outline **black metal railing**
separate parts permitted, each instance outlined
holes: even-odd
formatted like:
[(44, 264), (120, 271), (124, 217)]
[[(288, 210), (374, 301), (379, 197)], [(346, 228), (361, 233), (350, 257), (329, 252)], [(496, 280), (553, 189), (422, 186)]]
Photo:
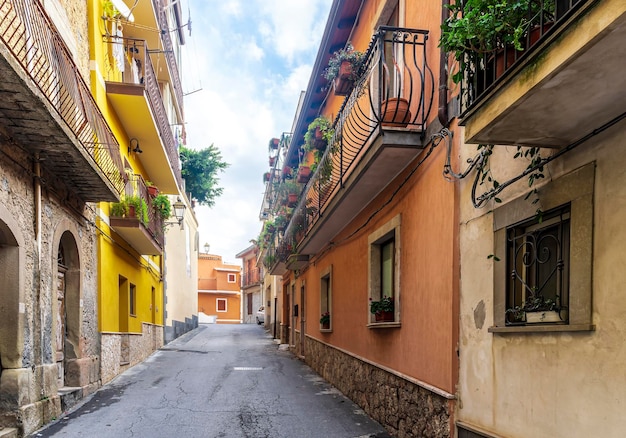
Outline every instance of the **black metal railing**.
[(152, 203), (153, 198), (149, 193), (147, 186), (142, 176), (138, 174), (129, 174), (127, 180), (124, 190), (124, 196), (127, 198), (134, 197), (138, 197), (141, 203), (145, 203), (147, 210), (147, 222), (139, 221), (142, 225), (155, 240), (162, 249), (164, 245), (164, 220), (157, 212)]
[(44, 10), (42, 2), (29, 0), (1, 0), (0, 5), (0, 38), (22, 68), (24, 73), (30, 78), (74, 135), (76, 139), (117, 192), (120, 193), (124, 187), (123, 168), (119, 144), (113, 135), (76, 66), (68, 49)]
[[(385, 129), (394, 130), (402, 129), (423, 132), (433, 104), (434, 88), (434, 77), (426, 58), (428, 31), (389, 27), (380, 27), (365, 53), (365, 58), (360, 77), (345, 100), (333, 124), (334, 134), (319, 162), (316, 171), (304, 189), (288, 226), (277, 248), (277, 257), (289, 255), (292, 251), (323, 215), (335, 192), (341, 188), (360, 161), (373, 139)], [(406, 114), (392, 105), (400, 100), (409, 109)]]
[(166, 12), (169, 7), (178, 7), (175, 5), (167, 5), (161, 0), (153, 0), (153, 6), (155, 11), (157, 11), (157, 17), (160, 29), (162, 29), (161, 36), (164, 48), (164, 51), (175, 95), (182, 114), (183, 108), (183, 94), (181, 81), (172, 41), (169, 30), (169, 26)]
[(138, 39), (115, 37), (108, 37), (108, 43), (111, 47), (111, 53), (116, 53), (117, 50), (122, 50), (123, 60), (126, 64), (122, 76), (122, 83), (131, 83), (144, 86), (152, 114), (153, 113), (159, 134), (179, 186), (183, 187), (178, 146), (169, 121), (157, 79), (146, 42)]
[(461, 109), (463, 113), (475, 106), (502, 80), (512, 71), (519, 61), (532, 55), (538, 45), (544, 40), (546, 36), (556, 31), (571, 14), (587, 0), (538, 0), (529, 2), (527, 17), (526, 31), (522, 36), (520, 40), (522, 50), (517, 50), (511, 46), (494, 41), (491, 46), (497, 48), (486, 53), (467, 51), (463, 54), (463, 61), (459, 64), (463, 71), (463, 78), (461, 82)]

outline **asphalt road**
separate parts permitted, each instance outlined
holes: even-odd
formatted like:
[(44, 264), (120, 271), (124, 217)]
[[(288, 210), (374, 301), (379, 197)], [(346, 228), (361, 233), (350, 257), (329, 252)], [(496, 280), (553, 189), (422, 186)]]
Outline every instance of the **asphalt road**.
[(35, 437), (78, 437), (101, 438), (147, 437), (268, 438), (322, 438), (388, 437), (383, 428), (337, 390), (290, 353), (279, 349), (262, 327), (255, 325), (213, 325), (202, 326), (170, 343), (90, 396), (62, 418), (30, 436)]

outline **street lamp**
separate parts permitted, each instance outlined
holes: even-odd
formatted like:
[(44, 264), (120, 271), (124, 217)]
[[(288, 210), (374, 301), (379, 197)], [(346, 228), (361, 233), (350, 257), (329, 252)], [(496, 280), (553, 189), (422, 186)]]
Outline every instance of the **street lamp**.
[(205, 243), (204, 246), (205, 253), (208, 254), (210, 249), (210, 245), (207, 243)]

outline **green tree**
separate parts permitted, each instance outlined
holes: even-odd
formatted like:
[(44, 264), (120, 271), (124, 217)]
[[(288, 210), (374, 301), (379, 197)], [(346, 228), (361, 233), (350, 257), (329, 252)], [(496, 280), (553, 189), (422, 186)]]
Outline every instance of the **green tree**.
[(183, 146), (180, 147), (180, 154), (182, 169), (182, 175), (186, 182), (186, 190), (191, 193), (191, 197), (201, 204), (211, 207), (215, 204), (215, 199), (223, 193), (223, 188), (218, 185), (219, 182), (218, 173), (224, 171), (230, 165), (223, 160), (220, 150), (212, 144), (207, 148), (196, 150), (189, 149)]

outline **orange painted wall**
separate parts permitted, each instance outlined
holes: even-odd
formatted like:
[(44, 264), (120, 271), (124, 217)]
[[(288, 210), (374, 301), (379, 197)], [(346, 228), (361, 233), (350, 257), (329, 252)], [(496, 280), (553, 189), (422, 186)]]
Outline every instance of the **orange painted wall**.
[[(198, 311), (208, 315), (217, 315), (217, 322), (228, 322), (235, 323), (241, 321), (241, 267), (238, 265), (224, 263), (221, 256), (208, 254), (199, 254), (198, 265)], [(217, 311), (217, 299), (227, 299), (226, 311)], [(229, 274), (234, 276), (234, 282), (228, 280)]]
[[(446, 155), (445, 144), (441, 143), (387, 205), (392, 194), (422, 157), (419, 157), (333, 241), (339, 243), (313, 259), (308, 268), (296, 278), (290, 277), (297, 287), (293, 304), (300, 304), (300, 285), (305, 281), (307, 334), (342, 349), (453, 394), (458, 376), (457, 344), (458, 340), (458, 300), (459, 276), (458, 253), (458, 185), (445, 180), (442, 175)], [(368, 235), (398, 214), (402, 215), (401, 236), (401, 328), (371, 329), (366, 326), (369, 320), (368, 280)], [(437, 45), (442, 3), (405, 1), (407, 12), (401, 22), (407, 27), (431, 30), (427, 51), (428, 62), (435, 76), (435, 90), (438, 86), (439, 52)], [(320, 306), (320, 275), (330, 264), (333, 268), (332, 289), (332, 333), (319, 333)], [(366, 1), (357, 29), (353, 32), (352, 41), (357, 49), (364, 50), (371, 38), (382, 1)], [(337, 114), (339, 98), (333, 97), (328, 99), (324, 112), (330, 119)], [(429, 121), (436, 120), (438, 103), (436, 91)], [(457, 145), (453, 145), (452, 157), (456, 156)], [(345, 239), (362, 226), (355, 236)], [(369, 222), (370, 215), (382, 208)], [(459, 168), (453, 157), (453, 168)], [(295, 327), (301, 327), (298, 318)]]

